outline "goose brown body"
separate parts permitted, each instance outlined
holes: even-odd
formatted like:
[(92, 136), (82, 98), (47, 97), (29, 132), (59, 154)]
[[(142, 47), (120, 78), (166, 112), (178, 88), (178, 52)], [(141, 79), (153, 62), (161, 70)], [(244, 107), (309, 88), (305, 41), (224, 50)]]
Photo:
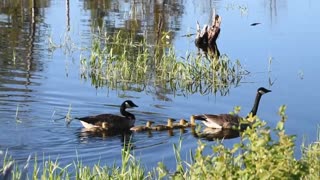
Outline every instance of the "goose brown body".
[(130, 100), (126, 100), (121, 104), (120, 108), (120, 112), (122, 116), (111, 114), (102, 114), (93, 116), (89, 116), (80, 118), (75, 118), (79, 120), (81, 120), (80, 121), (84, 127), (89, 129), (91, 128), (95, 128), (99, 127), (104, 129), (107, 130), (127, 130), (134, 126), (135, 120), (135, 116), (132, 114), (126, 111), (126, 108), (139, 107)]
[[(235, 126), (239, 126), (239, 125), (241, 118), (240, 116), (231, 114), (221, 114), (217, 115), (211, 114), (204, 114), (200, 115), (194, 115), (193, 118), (197, 120), (201, 120), (207, 127), (214, 128), (230, 129), (234, 127)], [(265, 88), (261, 87), (257, 89), (257, 93), (253, 107), (250, 113), (253, 115), (251, 116), (255, 116), (258, 110), (260, 100), (263, 94), (264, 94), (272, 91)]]
[(221, 114), (217, 115), (209, 114), (204, 114), (202, 115), (195, 115), (194, 118), (198, 120), (202, 120), (202, 121), (207, 127), (216, 128), (230, 129), (231, 128), (234, 126), (238, 126), (240, 121), (241, 117), (237, 115), (227, 114)]

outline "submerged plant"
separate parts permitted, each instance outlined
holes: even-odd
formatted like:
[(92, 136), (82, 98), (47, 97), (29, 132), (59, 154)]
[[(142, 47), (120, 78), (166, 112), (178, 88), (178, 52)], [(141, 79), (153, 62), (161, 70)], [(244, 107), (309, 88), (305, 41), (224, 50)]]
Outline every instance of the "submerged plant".
[(22, 123), (22, 122), (19, 117), (19, 105), (18, 103), (16, 110), (15, 119), (17, 124), (18, 123)]

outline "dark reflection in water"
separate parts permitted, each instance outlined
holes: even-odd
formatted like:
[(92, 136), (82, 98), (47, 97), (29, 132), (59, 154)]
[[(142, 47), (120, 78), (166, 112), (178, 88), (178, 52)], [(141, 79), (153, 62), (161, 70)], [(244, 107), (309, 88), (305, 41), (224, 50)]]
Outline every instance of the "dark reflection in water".
[(91, 131), (87, 129), (83, 128), (82, 128), (80, 132), (77, 135), (81, 143), (86, 143), (92, 138), (100, 138), (103, 140), (108, 140), (108, 138), (112, 138), (116, 137), (119, 138), (122, 145), (127, 144), (129, 144), (131, 137), (132, 133), (130, 130), (124, 131)]
[[(83, 1), (83, 5), (85, 10), (90, 10), (90, 17), (92, 20), (91, 22), (94, 28), (99, 27), (107, 26), (108, 31), (114, 32), (115, 30), (124, 29), (128, 30), (137, 34), (143, 34), (147, 39), (148, 43), (152, 43), (156, 42), (159, 37), (157, 33), (158, 32), (166, 31), (170, 30), (174, 33), (180, 29), (180, 23), (184, 8), (182, 3), (178, 0), (170, 1), (150, 1), (146, 0), (130, 1), (118, 1), (101, 0), (97, 1)], [(161, 27), (161, 29), (157, 28)]]
[(277, 23), (277, 20), (278, 16), (277, 18), (279, 11), (279, 9), (284, 10), (288, 9), (287, 8), (287, 2), (286, 0), (282, 1), (276, 0), (269, 0), (271, 1), (266, 1), (264, 2), (265, 4), (266, 9), (268, 9), (269, 17), (271, 25), (275, 23)]
[[(9, 67), (14, 66), (17, 70), (34, 71), (41, 71), (42, 69), (41, 64), (39, 64), (39, 51), (44, 49), (39, 48), (39, 46), (45, 37), (45, 29), (43, 29), (46, 25), (42, 21), (45, 15), (44, 8), (49, 5), (49, 1), (30, 1), (33, 3), (23, 3), (23, 1), (16, 1), (15, 3), (11, 3), (6, 1), (0, 3), (1, 16), (6, 17), (6, 19), (2, 18), (5, 22), (1, 21), (0, 26), (1, 41), (0, 44), (1, 51), (0, 54), (3, 58), (0, 62), (2, 67), (8, 66)], [(33, 56), (35, 50), (36, 52), (36, 57)]]
[(219, 129), (205, 128), (202, 133), (199, 137), (203, 138), (210, 141), (214, 140), (231, 139), (236, 138), (240, 136), (240, 132), (239, 130), (225, 129)]
[(204, 46), (198, 46), (199, 50), (199, 54), (200, 52), (200, 48), (202, 51), (208, 59), (212, 59), (220, 57), (220, 51), (219, 51), (217, 43), (213, 43), (215, 44)]
[[(12, 102), (24, 104), (24, 106), (29, 106), (29, 103), (35, 101), (30, 94), (34, 89), (28, 86), (39, 86), (42, 85), (36, 81), (42, 77), (36, 74), (44, 70), (44, 65), (42, 60), (44, 47), (42, 43), (45, 37), (45, 29), (46, 25), (42, 22), (45, 13), (44, 8), (49, 6), (49, 1), (30, 1), (33, 3), (26, 3), (23, 1), (2, 1), (0, 4), (1, 19), (0, 24), (0, 57), (1, 55), (0, 64), (0, 105), (6, 106), (11, 105), (12, 109)], [(0, 109), (2, 111), (8, 109)]]

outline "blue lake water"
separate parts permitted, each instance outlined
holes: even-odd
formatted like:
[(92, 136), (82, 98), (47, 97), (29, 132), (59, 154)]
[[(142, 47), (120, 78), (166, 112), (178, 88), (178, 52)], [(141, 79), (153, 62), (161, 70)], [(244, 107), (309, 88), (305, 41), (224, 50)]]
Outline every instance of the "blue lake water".
[[(124, 136), (100, 137), (87, 136), (83, 131), (80, 122), (74, 121), (67, 127), (63, 117), (70, 111), (72, 118), (108, 112), (118, 114), (120, 103), (127, 99), (132, 99), (139, 107), (132, 110), (137, 119), (136, 125), (144, 124), (150, 119), (163, 124), (168, 117), (188, 119), (191, 114), (210, 113), (217, 114), (231, 112), (235, 106), (242, 106), (241, 115), (245, 116), (251, 109), (257, 87), (263, 86), (273, 91), (262, 98), (258, 115), (273, 128), (280, 118), (277, 114), (280, 105), (287, 105), (288, 120), (286, 124), (286, 133), (297, 135), (297, 145), (301, 144), (305, 136), (307, 143), (316, 140), (319, 121), (316, 113), (319, 111), (320, 89), (317, 72), (320, 66), (318, 48), (320, 40), (319, 1), (315, 0), (301, 1), (274, 0), (242, 1), (156, 1), (149, 3), (142, 1), (98, 1), (94, 3), (86, 1), (70, 1), (68, 14), (65, 1), (48, 1), (37, 4), (37, 15), (34, 19), (30, 14), (30, 5), (24, 4), (18, 5), (0, 2), (0, 125), (0, 163), (6, 150), (17, 161), (24, 162), (29, 155), (48, 156), (52, 159), (59, 158), (62, 164), (67, 164), (79, 158), (86, 164), (94, 164), (100, 160), (100, 164), (108, 164), (119, 163), (121, 158), (121, 149), (124, 143)], [(203, 95), (199, 93), (183, 95), (181, 92), (177, 94), (152, 85), (142, 91), (116, 89), (105, 86), (96, 88), (90, 80), (81, 78), (80, 57), (90, 52), (78, 49), (90, 47), (92, 39), (91, 26), (104, 25), (112, 32), (136, 28), (136, 32), (146, 38), (148, 43), (153, 44), (155, 21), (159, 14), (165, 16), (165, 29), (172, 32), (171, 40), (178, 55), (185, 56), (186, 52), (197, 52), (194, 42), (194, 36), (189, 38), (182, 36), (195, 32), (197, 19), (201, 24), (210, 23), (213, 7), (222, 18), (221, 32), (217, 42), (221, 54), (226, 54), (234, 61), (238, 59), (250, 74), (242, 79), (237, 87), (231, 87), (227, 95), (221, 97), (220, 93)], [(171, 135), (166, 132), (132, 133), (133, 152), (145, 165), (154, 166), (161, 160), (170, 168), (175, 166), (173, 143), (178, 143), (181, 136), (183, 140), (182, 151), (182, 159), (188, 159), (188, 151), (196, 149), (198, 140), (189, 129), (183, 133), (176, 129)], [(228, 147), (240, 140), (237, 138), (223, 141)], [(62, 47), (53, 50), (49, 40)], [(250, 26), (250, 23), (262, 23), (256, 26)], [(296, 148), (296, 156), (299, 156), (300, 149)], [(207, 141), (209, 145), (215, 142)]]

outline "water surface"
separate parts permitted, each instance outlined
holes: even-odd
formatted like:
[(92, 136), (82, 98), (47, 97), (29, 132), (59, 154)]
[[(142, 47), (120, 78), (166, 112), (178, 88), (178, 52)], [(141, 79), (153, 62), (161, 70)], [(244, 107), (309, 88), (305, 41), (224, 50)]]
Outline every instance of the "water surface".
[[(225, 113), (233, 110), (234, 106), (238, 105), (242, 107), (241, 115), (245, 115), (251, 109), (256, 89), (261, 86), (272, 89), (272, 93), (265, 95), (262, 99), (258, 115), (274, 128), (279, 119), (277, 112), (280, 105), (287, 105), (288, 121), (286, 125), (286, 133), (297, 135), (297, 144), (301, 144), (304, 135), (308, 142), (315, 141), (319, 121), (316, 113), (319, 107), (320, 93), (317, 77), (320, 56), (317, 50), (317, 45), (320, 40), (320, 23), (316, 18), (320, 16), (318, 9), (320, 4), (317, 0), (301, 1), (219, 1), (147, 1), (70, 1), (68, 7), (65, 1), (35, 1), (35, 8), (32, 12), (32, 4), (18, 2), (14, 3), (0, 3), (0, 121), (0, 149), (2, 153), (8, 150), (9, 154), (19, 161), (24, 162), (29, 154), (60, 159), (62, 164), (67, 164), (79, 158), (86, 164), (94, 164), (100, 160), (100, 164), (120, 163), (121, 149), (129, 136), (120, 135), (109, 137), (95, 137), (82, 132), (81, 123), (74, 121), (67, 127), (64, 118), (70, 110), (72, 117), (78, 117), (106, 112), (119, 114), (119, 104), (126, 99), (132, 99), (139, 107), (132, 111), (137, 119), (136, 124), (143, 124), (150, 119), (163, 124), (168, 117), (188, 119), (191, 114), (208, 113)], [(107, 86), (97, 87), (90, 80), (81, 78), (80, 55), (89, 54), (88, 50), (79, 51), (79, 48), (90, 47), (92, 39), (91, 29), (105, 26), (110, 33), (126, 30), (145, 38), (150, 45), (155, 43), (155, 30), (161, 17), (165, 20), (163, 30), (172, 32), (170, 41), (176, 49), (176, 53), (184, 57), (187, 52), (198, 52), (193, 42), (194, 37), (187, 38), (182, 35), (195, 33), (195, 24), (197, 19), (201, 24), (210, 23), (213, 7), (222, 18), (222, 31), (217, 42), (220, 52), (234, 60), (238, 59), (250, 75), (244, 77), (237, 86), (231, 86), (227, 94), (213, 93), (203, 95), (199, 93), (189, 94), (176, 93), (162, 87), (149, 85), (143, 91), (112, 88)], [(186, 132), (174, 131), (172, 135), (166, 132), (140, 133), (132, 133), (133, 153), (147, 166), (155, 166), (158, 161), (164, 161), (169, 168), (174, 167), (175, 163), (172, 143), (179, 143), (180, 136), (183, 140), (182, 157), (188, 160), (188, 151), (196, 149), (198, 139), (193, 136), (189, 128)], [(240, 140), (237, 138), (223, 141), (226, 145), (231, 146)], [(51, 40), (62, 47), (52, 48)], [(250, 26), (250, 23), (262, 23), (256, 26)], [(299, 157), (299, 148), (295, 153)], [(215, 142), (207, 141), (208, 145)]]

